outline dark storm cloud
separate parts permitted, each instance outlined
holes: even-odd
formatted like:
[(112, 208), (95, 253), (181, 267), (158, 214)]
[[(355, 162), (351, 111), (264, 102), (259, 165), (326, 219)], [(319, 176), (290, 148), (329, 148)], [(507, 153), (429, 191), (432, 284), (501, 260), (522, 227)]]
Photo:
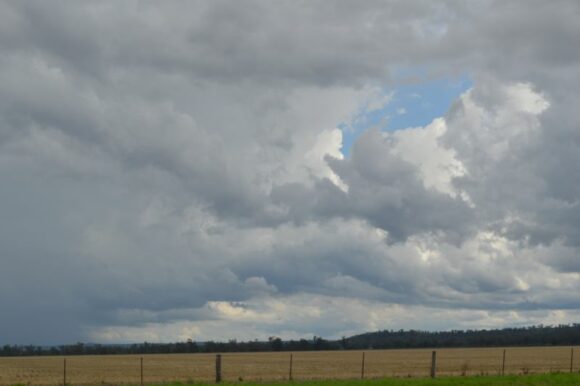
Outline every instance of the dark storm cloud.
[[(580, 131), (577, 104), (580, 52), (571, 48), (580, 35), (579, 6), (574, 1), (538, 2), (485, 1), (474, 4), (450, 1), (328, 2), (134, 2), (0, 2), (0, 307), (4, 319), (0, 327), (0, 343), (57, 343), (91, 339), (140, 340), (144, 331), (167, 331), (158, 336), (174, 340), (183, 336), (171, 323), (194, 323), (178, 329), (199, 328), (215, 339), (236, 320), (259, 326), (242, 334), (334, 334), (359, 329), (387, 327), (338, 317), (343, 306), (358, 311), (398, 305), (423, 313), (422, 307), (434, 307), (468, 321), (474, 314), (461, 315), (461, 308), (484, 312), (562, 310), (577, 311), (578, 276)], [(339, 159), (335, 127), (359, 115), (375, 89), (401, 82), (399, 74), (420, 69), (429, 77), (461, 73), (474, 77), (474, 88), (457, 100), (445, 118), (445, 132), (432, 136), (439, 126), (388, 134), (373, 129), (359, 136), (348, 159)], [(528, 313), (525, 320), (542, 321), (540, 314)], [(515, 320), (501, 313), (494, 322)], [(420, 156), (437, 149), (432, 159)]]

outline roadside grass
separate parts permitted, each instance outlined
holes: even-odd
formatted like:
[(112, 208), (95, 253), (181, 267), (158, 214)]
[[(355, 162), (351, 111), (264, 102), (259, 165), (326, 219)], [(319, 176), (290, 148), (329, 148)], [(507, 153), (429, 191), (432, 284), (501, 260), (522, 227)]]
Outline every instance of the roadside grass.
[[(572, 385), (576, 386), (580, 385), (580, 373), (552, 373), (548, 374), (523, 375), (489, 376), (443, 377), (433, 379), (429, 378), (392, 378), (357, 380), (328, 380), (261, 382), (224, 382), (220, 385), (227, 386), (237, 385), (250, 386), (282, 386), (286, 385), (293, 386), (465, 386), (539, 386)], [(149, 386), (162, 386), (215, 385), (215, 383), (166, 383)]]

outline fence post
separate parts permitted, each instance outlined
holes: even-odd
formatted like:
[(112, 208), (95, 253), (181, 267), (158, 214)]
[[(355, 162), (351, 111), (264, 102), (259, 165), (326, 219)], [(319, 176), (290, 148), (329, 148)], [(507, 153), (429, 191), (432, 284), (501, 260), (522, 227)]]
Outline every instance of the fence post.
[(66, 379), (67, 373), (66, 375), (67, 366), (67, 362), (66, 358), (64, 358), (63, 363), (63, 385), (66, 386), (67, 382)]
[(215, 378), (216, 383), (220, 383), (222, 381), (221, 364), (221, 354), (217, 354), (216, 357), (215, 369), (216, 371), (216, 380)]
[(142, 386), (144, 385), (143, 372), (143, 357), (141, 357), (140, 360), (140, 385)]
[(289, 380), (291, 381), (293, 380), (292, 371), (293, 359), (293, 355), (291, 352), (290, 356), (289, 371)]
[(503, 352), (502, 364), (501, 375), (503, 376), (505, 373), (505, 365), (506, 353), (506, 349), (504, 349)]
[(431, 378), (435, 378), (436, 376), (436, 351), (432, 351), (431, 365), (431, 369), (430, 374)]
[(362, 379), (364, 378), (365, 366), (365, 353), (363, 350), (362, 357), (361, 376), (361, 380)]
[(571, 350), (570, 367), (570, 373), (574, 372), (573, 371), (574, 352), (574, 348), (572, 346)]

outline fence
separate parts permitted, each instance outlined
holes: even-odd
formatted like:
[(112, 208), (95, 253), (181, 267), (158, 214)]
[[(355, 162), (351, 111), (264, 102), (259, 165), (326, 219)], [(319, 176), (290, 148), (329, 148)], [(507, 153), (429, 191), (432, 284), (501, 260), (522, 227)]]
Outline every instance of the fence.
[(270, 380), (340, 379), (357, 378), (410, 377), (521, 374), (555, 372), (574, 372), (580, 370), (580, 355), (574, 356), (575, 347), (531, 347), (518, 348), (420, 349), (389, 350), (249, 353), (203, 354), (127, 355), (54, 357), (22, 357), (0, 358), (0, 385), (26, 384), (46, 385), (81, 384), (133, 384), (138, 385), (176, 381), (185, 382), (217, 382), (221, 381)]

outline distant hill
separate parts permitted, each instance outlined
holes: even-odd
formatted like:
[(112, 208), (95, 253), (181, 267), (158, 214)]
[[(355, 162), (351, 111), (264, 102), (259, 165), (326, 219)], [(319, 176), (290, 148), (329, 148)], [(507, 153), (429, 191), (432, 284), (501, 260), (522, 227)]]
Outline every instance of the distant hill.
[(411, 330), (386, 330), (361, 334), (336, 340), (328, 340), (315, 336), (311, 339), (290, 340), (286, 341), (273, 337), (266, 341), (255, 341), (240, 342), (233, 340), (225, 342), (194, 342), (190, 340), (186, 342), (164, 343), (111, 344), (81, 343), (57, 346), (9, 345), (0, 346), (0, 356), (74, 355), (103, 354), (183, 353), (244, 352), (286, 351), (337, 350), (370, 349), (464, 347), (546, 346), (580, 345), (580, 323), (570, 325), (546, 326), (541, 325), (528, 327), (483, 330), (458, 330), (434, 332)]
[(580, 345), (580, 323), (572, 325), (546, 326), (533, 326), (529, 327), (483, 330), (458, 330), (434, 332), (411, 330), (386, 330), (366, 333), (343, 339), (342, 346), (346, 349), (363, 349), (374, 348), (378, 349), (399, 348), (451, 347), (479, 347), (502, 346), (533, 346), (556, 345)]

